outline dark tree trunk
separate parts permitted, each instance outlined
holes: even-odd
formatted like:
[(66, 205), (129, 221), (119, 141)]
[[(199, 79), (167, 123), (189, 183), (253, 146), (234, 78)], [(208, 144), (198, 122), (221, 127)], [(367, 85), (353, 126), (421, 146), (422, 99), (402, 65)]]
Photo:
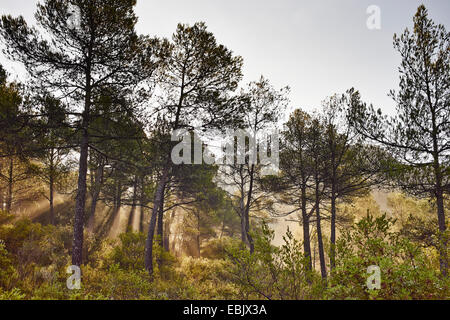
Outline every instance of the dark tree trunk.
[[(440, 272), (445, 278), (448, 274), (448, 256), (447, 250), (448, 240), (446, 236), (446, 228), (443, 190), (441, 165), (439, 157), (441, 153), (438, 141), (439, 141), (439, 126), (436, 118), (437, 112), (436, 110), (437, 106), (432, 103), (432, 94), (430, 88), (433, 85), (429, 79), (427, 69), (426, 69), (425, 73), (426, 89), (427, 97), (432, 119), (432, 132), (433, 148), (432, 152), (433, 158), (433, 166), (435, 178), (435, 192), (437, 209), (439, 232), (439, 252)], [(429, 66), (429, 62), (425, 58), (424, 64)], [(424, 54), (424, 58), (428, 55)]]
[(86, 181), (87, 174), (88, 146), (88, 135), (87, 130), (85, 130), (82, 139), (80, 150), (79, 170), (78, 181), (78, 187), (76, 199), (73, 240), (72, 253), (72, 265), (81, 266), (82, 262), (83, 242), (84, 217), (85, 211), (85, 204), (87, 188)]
[(440, 258), (440, 271), (443, 276), (448, 276), (448, 263), (447, 248), (448, 244), (445, 235), (446, 227), (444, 206), (442, 188), (436, 193), (438, 194), (437, 199), (438, 218), (439, 230), (440, 234), (439, 238), (440, 248), (439, 246)]
[(246, 232), (246, 224), (245, 215), (243, 211), (241, 214), (240, 220), (241, 218), (241, 240), (244, 244), (248, 245), (247, 237)]
[(442, 182), (442, 176), (439, 165), (438, 161), (435, 161), (435, 167), (436, 189), (436, 198), (438, 219), (439, 233), (439, 251), (440, 257), (439, 261), (441, 274), (444, 276), (448, 276), (448, 260), (447, 251), (448, 241), (445, 236), (446, 229), (444, 201)]
[(12, 208), (13, 196), (13, 187), (14, 183), (13, 174), (14, 166), (13, 159), (11, 156), (10, 160), (8, 174), (8, 190), (6, 204), (6, 211), (9, 213), (11, 213)]
[(302, 187), (302, 194), (301, 205), (302, 213), (303, 235), (303, 240), (304, 252), (305, 256), (308, 260), (308, 268), (311, 272), (312, 268), (311, 251), (310, 238), (309, 217), (306, 206), (307, 202), (306, 195), (306, 189)]
[(254, 242), (252, 237), (250, 233), (250, 226), (249, 217), (249, 213), (246, 209), (245, 214), (245, 231), (249, 246), (250, 253), (252, 254), (254, 251)]
[(196, 240), (197, 244), (198, 258), (201, 258), (201, 238), (200, 221), (200, 213), (198, 210), (197, 215), (197, 235)]
[(201, 248), (200, 233), (197, 233), (196, 241), (197, 243), (197, 250), (198, 258), (201, 258)]
[(313, 249), (313, 270), (317, 269), (316, 268), (316, 255), (317, 249), (316, 251), (317, 244), (316, 246), (316, 241), (313, 241), (314, 246)]
[(252, 238), (250, 234), (250, 229), (249, 214), (252, 197), (254, 180), (254, 170), (255, 166), (256, 165), (252, 164), (250, 172), (250, 182), (248, 194), (247, 198), (247, 202), (245, 210), (245, 230), (248, 242), (249, 243), (250, 253), (254, 253), (254, 243)]
[(113, 214), (115, 214), (118, 210), (119, 203), (118, 196), (119, 192), (118, 191), (120, 187), (119, 188), (119, 183), (118, 178), (114, 178), (114, 182), (113, 199)]
[(336, 198), (334, 182), (332, 186), (331, 205), (331, 219), (330, 224), (331, 228), (330, 233), (330, 245), (331, 243), (330, 250), (330, 272), (332, 272), (335, 267), (335, 257), (336, 253), (335, 249), (336, 237)]
[(322, 279), (326, 280), (327, 276), (325, 261), (324, 249), (321, 228), (320, 203), (319, 184), (319, 182), (317, 176), (316, 178), (315, 203), (316, 208), (316, 221), (317, 237), (319, 256), (320, 266)]
[(83, 245), (83, 238), (85, 209), (85, 205), (87, 189), (88, 152), (89, 150), (89, 134), (88, 132), (90, 119), (91, 95), (92, 88), (91, 79), (91, 67), (92, 47), (92, 40), (87, 53), (87, 65), (85, 71), (85, 90), (84, 111), (82, 117), (82, 136), (80, 146), (80, 154), (79, 163), (77, 193), (76, 197), (75, 212), (73, 232), (72, 257), (72, 264), (79, 267), (82, 263)]
[[(441, 166), (439, 159), (438, 134), (438, 130), (436, 125), (436, 121), (435, 110), (431, 109), (432, 115), (433, 139), (433, 164), (435, 179), (435, 193), (436, 199), (438, 220), (439, 232), (439, 238), (440, 272), (444, 277), (448, 275), (448, 262), (447, 249), (448, 241), (445, 234), (446, 230), (445, 213), (443, 197), (442, 177)], [(430, 105), (431, 107), (431, 98), (429, 94), (429, 99)]]
[(164, 250), (167, 252), (169, 252), (170, 248), (170, 221), (173, 221), (175, 215), (175, 211), (173, 211), (171, 217), (171, 219), (166, 219), (166, 221), (164, 223), (164, 233), (163, 231), (164, 238), (163, 247), (164, 245)]
[(119, 178), (118, 180), (117, 187), (116, 204), (116, 210), (115, 214), (116, 216), (119, 212), (122, 204), (122, 184)]
[(224, 213), (222, 221), (221, 232), (219, 238), (220, 239), (222, 239), (225, 231), (225, 215)]
[(163, 200), (165, 188), (168, 179), (170, 167), (169, 160), (170, 162), (170, 157), (167, 164), (163, 169), (163, 173), (158, 183), (154, 198), (152, 211), (149, 225), (148, 229), (148, 233), (146, 241), (145, 252), (145, 267), (149, 274), (153, 277), (153, 243), (156, 224), (157, 216)]
[(50, 212), (50, 223), (53, 225), (55, 225), (55, 221), (54, 206), (54, 185), (53, 176), (51, 175), (49, 183), (49, 194)]
[(140, 209), (139, 228), (139, 232), (144, 232), (144, 206), (146, 205), (145, 200), (145, 189), (144, 182), (145, 180), (143, 176), (141, 176), (140, 179)]
[(163, 226), (164, 206), (164, 195), (161, 202), (161, 205), (158, 212), (157, 223), (157, 235), (159, 250), (158, 261), (158, 265), (161, 270), (161, 268), (163, 262), (162, 258), (164, 241), (163, 236), (164, 232), (163, 231)]
[(246, 228), (245, 210), (244, 203), (244, 192), (242, 188), (241, 191), (241, 197), (239, 203), (239, 209), (240, 219), (241, 225), (240, 223), (241, 233), (241, 240), (244, 244), (249, 245), (247, 237)]
[(143, 224), (144, 220), (144, 209), (143, 205), (141, 205), (140, 210), (139, 228), (139, 232), (143, 232), (144, 230)]
[(337, 189), (337, 169), (336, 148), (335, 139), (333, 133), (331, 133), (332, 136), (330, 145), (331, 153), (331, 203), (330, 232), (330, 272), (332, 272), (335, 266), (335, 258), (336, 252), (335, 254), (336, 232), (336, 201), (337, 197), (336, 193)]
[(160, 247), (162, 248), (163, 246), (163, 238), (164, 232), (163, 228), (164, 218), (164, 196), (161, 202), (161, 205), (158, 212), (157, 225), (157, 235)]
[(54, 155), (54, 151), (52, 148), (50, 157), (50, 161), (49, 188), (49, 195), (50, 215), (50, 224), (55, 225), (54, 203)]
[(133, 187), (133, 193), (132, 204), (131, 208), (130, 213), (127, 224), (127, 229), (130, 229), (128, 230), (133, 231), (133, 225), (135, 217), (135, 214), (137, 202), (137, 198), (138, 190), (137, 192), (138, 186), (138, 180), (136, 175), (135, 177)]

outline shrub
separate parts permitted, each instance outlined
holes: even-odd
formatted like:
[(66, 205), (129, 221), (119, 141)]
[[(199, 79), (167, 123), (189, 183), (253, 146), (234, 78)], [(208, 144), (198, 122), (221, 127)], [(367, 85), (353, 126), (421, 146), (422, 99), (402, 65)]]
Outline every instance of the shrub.
[(20, 289), (16, 288), (11, 289), (13, 290), (7, 291), (3, 291), (1, 287), (0, 288), (0, 300), (22, 300), (25, 298), (25, 294), (22, 293)]
[(111, 257), (113, 264), (117, 264), (120, 268), (128, 270), (132, 269), (136, 270), (136, 269), (140, 270), (144, 269), (145, 236), (143, 233), (127, 232), (119, 235), (120, 244), (114, 247)]
[(1, 239), (0, 241), (0, 289), (3, 288), (10, 288), (12, 283), (17, 276), (15, 269), (13, 265), (11, 256), (7, 250), (4, 243)]
[(316, 273), (307, 269), (308, 261), (301, 250), (301, 244), (295, 239), (289, 230), (284, 238), (285, 244), (279, 248), (271, 244), (275, 233), (264, 223), (260, 232), (253, 234), (255, 249), (252, 254), (240, 243), (230, 247), (226, 250), (232, 266), (230, 270), (232, 280), (239, 288), (240, 293), (244, 299), (264, 298), (267, 299), (312, 299), (317, 298), (321, 291), (321, 284)]
[(230, 280), (227, 270), (231, 267), (228, 260), (220, 259), (214, 259), (185, 257), (181, 260), (180, 270), (189, 282), (195, 287), (197, 299), (234, 299), (237, 297), (238, 289)]
[[(331, 276), (326, 296), (331, 299), (442, 299), (449, 298), (448, 279), (441, 279), (430, 258), (423, 252), (422, 248), (401, 237), (398, 232), (391, 232), (395, 220), (386, 217), (386, 215), (376, 218), (368, 213), (366, 217), (342, 235), (336, 244), (336, 267)], [(367, 286), (367, 268), (373, 265), (379, 267), (381, 272), (381, 288), (370, 290)]]

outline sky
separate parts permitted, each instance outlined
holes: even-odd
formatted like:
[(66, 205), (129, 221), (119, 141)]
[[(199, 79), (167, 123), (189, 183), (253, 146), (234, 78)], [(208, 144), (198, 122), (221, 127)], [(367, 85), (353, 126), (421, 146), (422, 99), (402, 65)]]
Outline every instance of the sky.
[[(137, 0), (136, 12), (139, 19), (137, 29), (138, 33), (170, 38), (178, 23), (192, 23), (204, 21), (220, 43), (244, 58), (244, 83), (257, 80), (263, 74), (277, 88), (290, 86), (290, 109), (299, 108), (310, 111), (320, 107), (321, 101), (335, 93), (343, 93), (352, 86), (360, 91), (364, 101), (371, 103), (388, 113), (393, 113), (395, 104), (388, 95), (389, 91), (398, 87), (398, 67), (401, 59), (392, 44), (393, 35), (402, 33), (405, 28), (412, 26), (412, 18), (420, 4), (425, 4), (432, 19), (450, 29), (450, 1), (446, 0), (369, 0), (216, 0)], [(23, 15), (28, 21), (34, 22), (35, 0), (0, 0), (0, 14)], [(373, 13), (366, 11), (371, 4), (380, 8), (380, 29), (369, 29), (366, 23)], [(13, 74), (16, 67), (0, 56), (0, 62)]]

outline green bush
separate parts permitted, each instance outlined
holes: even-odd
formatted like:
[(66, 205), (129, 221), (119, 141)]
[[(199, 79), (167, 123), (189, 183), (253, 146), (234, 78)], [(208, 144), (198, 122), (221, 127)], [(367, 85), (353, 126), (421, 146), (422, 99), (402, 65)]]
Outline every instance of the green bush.
[[(441, 279), (431, 260), (420, 247), (401, 237), (399, 233), (391, 231), (396, 220), (385, 217), (386, 215), (376, 218), (368, 213), (366, 217), (342, 235), (336, 244), (336, 267), (331, 275), (328, 288), (325, 297), (332, 299), (449, 299), (449, 279)], [(367, 280), (369, 276), (366, 269), (370, 266), (376, 266), (380, 268), (381, 289), (371, 289), (367, 287)]]
[(12, 283), (17, 276), (17, 274), (13, 265), (11, 256), (7, 250), (3, 241), (4, 240), (0, 240), (0, 289), (3, 288), (10, 288)]
[(25, 298), (25, 294), (22, 293), (20, 289), (16, 288), (11, 289), (13, 290), (7, 291), (3, 291), (1, 287), (0, 288), (0, 300), (22, 300)]
[(230, 269), (231, 279), (239, 288), (239, 293), (243, 299), (314, 299), (318, 298), (322, 289), (322, 285), (316, 272), (308, 270), (308, 261), (301, 249), (301, 244), (297, 241), (289, 230), (284, 238), (284, 245), (280, 247), (276, 247), (271, 244), (274, 237), (274, 232), (268, 228), (267, 224), (263, 224), (261, 231), (253, 234), (255, 249), (252, 255), (247, 248), (240, 243), (229, 247), (227, 250), (232, 267)]
[(228, 260), (220, 259), (214, 259), (186, 257), (181, 260), (180, 270), (187, 280), (195, 287), (197, 299), (236, 299), (238, 292), (238, 288), (229, 280), (231, 280), (227, 271), (231, 267)]
[(119, 238), (121, 243), (114, 248), (111, 257), (113, 264), (118, 264), (120, 268), (128, 270), (134, 269), (135, 270), (140, 270), (144, 269), (145, 236), (143, 233), (128, 232), (120, 234)]

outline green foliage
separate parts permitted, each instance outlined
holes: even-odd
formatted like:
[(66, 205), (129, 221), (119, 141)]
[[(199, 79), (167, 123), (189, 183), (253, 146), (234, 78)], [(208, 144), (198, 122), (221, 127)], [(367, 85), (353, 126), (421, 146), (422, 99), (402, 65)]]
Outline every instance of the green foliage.
[[(117, 265), (118, 268), (122, 270), (134, 271), (139, 270), (144, 270), (144, 257), (146, 236), (142, 233), (130, 232), (123, 233), (119, 235), (120, 243), (113, 248), (111, 255), (108, 259), (111, 265)], [(155, 254), (154, 259), (154, 264), (157, 264), (161, 266), (160, 275), (168, 276), (172, 272), (172, 267), (175, 261), (173, 256), (168, 252), (159, 247), (158, 243), (154, 243), (154, 250)]]
[(301, 244), (294, 238), (292, 233), (289, 230), (284, 238), (284, 245), (279, 248), (271, 245), (274, 235), (273, 231), (264, 223), (261, 232), (253, 234), (255, 242), (255, 249), (252, 255), (240, 242), (230, 247), (227, 250), (232, 267), (229, 272), (232, 280), (239, 288), (239, 294), (245, 299), (265, 298), (266, 299), (313, 299), (317, 298), (320, 291), (320, 283), (316, 273), (307, 270), (308, 261), (301, 250)]
[[(440, 299), (449, 297), (448, 279), (440, 279), (438, 273), (430, 260), (418, 246), (403, 238), (396, 232), (391, 231), (395, 221), (385, 215), (375, 218), (369, 212), (366, 217), (353, 226), (350, 231), (346, 231), (336, 243), (336, 268), (333, 273), (326, 294), (326, 298), (337, 299)], [(367, 268), (372, 265), (380, 267), (381, 273), (381, 289), (372, 291), (367, 287), (366, 282), (368, 277)]]
[(180, 268), (185, 276), (196, 287), (196, 299), (235, 299), (238, 294), (238, 288), (231, 280), (227, 270), (231, 267), (229, 261), (222, 259), (208, 259), (204, 258), (198, 259), (190, 257), (182, 259)]
[[(439, 236), (440, 234), (437, 217), (433, 213), (437, 202), (432, 199), (420, 199), (413, 197), (409, 197), (401, 193), (394, 193), (389, 195), (388, 199), (388, 203), (391, 208), (393, 215), (398, 218), (398, 229), (402, 235), (418, 245), (427, 248), (432, 253), (436, 253), (436, 250), (439, 250)], [(448, 241), (450, 234), (450, 222), (446, 220), (447, 226), (446, 231), (443, 232), (444, 238)], [(449, 202), (445, 202), (445, 207), (448, 208)], [(446, 250), (450, 250), (448, 246)]]
[(214, 260), (217, 259), (225, 259), (226, 257), (226, 249), (230, 244), (230, 243), (234, 241), (233, 239), (227, 236), (228, 237), (218, 238), (214, 238), (208, 241), (203, 245), (202, 250), (202, 257)]
[(127, 232), (120, 235), (120, 245), (116, 246), (114, 249), (111, 257), (113, 262), (123, 269), (128, 270), (134, 269), (135, 270), (140, 270), (144, 269), (144, 262), (145, 240), (145, 235), (142, 233)]
[(17, 276), (12, 261), (12, 259), (9, 253), (6, 249), (3, 240), (0, 240), (0, 289), (2, 288), (6, 288), (10, 287), (11, 278), (12, 279), (13, 279)]
[(20, 300), (24, 299), (25, 295), (20, 291), (20, 289), (15, 288), (9, 291), (3, 291), (1, 287), (0, 288), (0, 300)]
[(3, 219), (0, 219), (6, 222), (4, 223), (0, 224), (0, 237), (4, 242), (6, 248), (11, 254), (17, 255), (21, 249), (23, 245), (27, 240), (39, 238), (43, 235), (43, 229), (41, 225), (32, 223), (31, 220), (22, 218), (17, 220), (13, 223), (6, 223), (9, 221), (11, 221), (7, 213), (0, 213), (0, 216), (3, 215)]
[[(278, 248), (270, 244), (274, 233), (265, 226), (260, 234), (255, 235), (255, 251), (252, 255), (245, 247), (237, 243), (227, 248), (231, 268), (229, 268), (230, 280), (237, 286), (240, 297), (244, 299), (264, 298), (269, 299), (448, 299), (450, 295), (449, 279), (440, 277), (437, 267), (422, 248), (401, 237), (399, 233), (391, 231), (395, 220), (388, 218), (384, 215), (376, 218), (369, 214), (348, 230), (336, 242), (336, 266), (326, 284), (322, 282), (318, 273), (308, 271), (307, 262), (301, 250), (301, 245), (288, 230), (284, 238), (284, 245)], [(372, 290), (367, 287), (367, 281), (370, 275), (367, 271), (368, 266), (378, 266), (381, 271), (381, 288)]]

